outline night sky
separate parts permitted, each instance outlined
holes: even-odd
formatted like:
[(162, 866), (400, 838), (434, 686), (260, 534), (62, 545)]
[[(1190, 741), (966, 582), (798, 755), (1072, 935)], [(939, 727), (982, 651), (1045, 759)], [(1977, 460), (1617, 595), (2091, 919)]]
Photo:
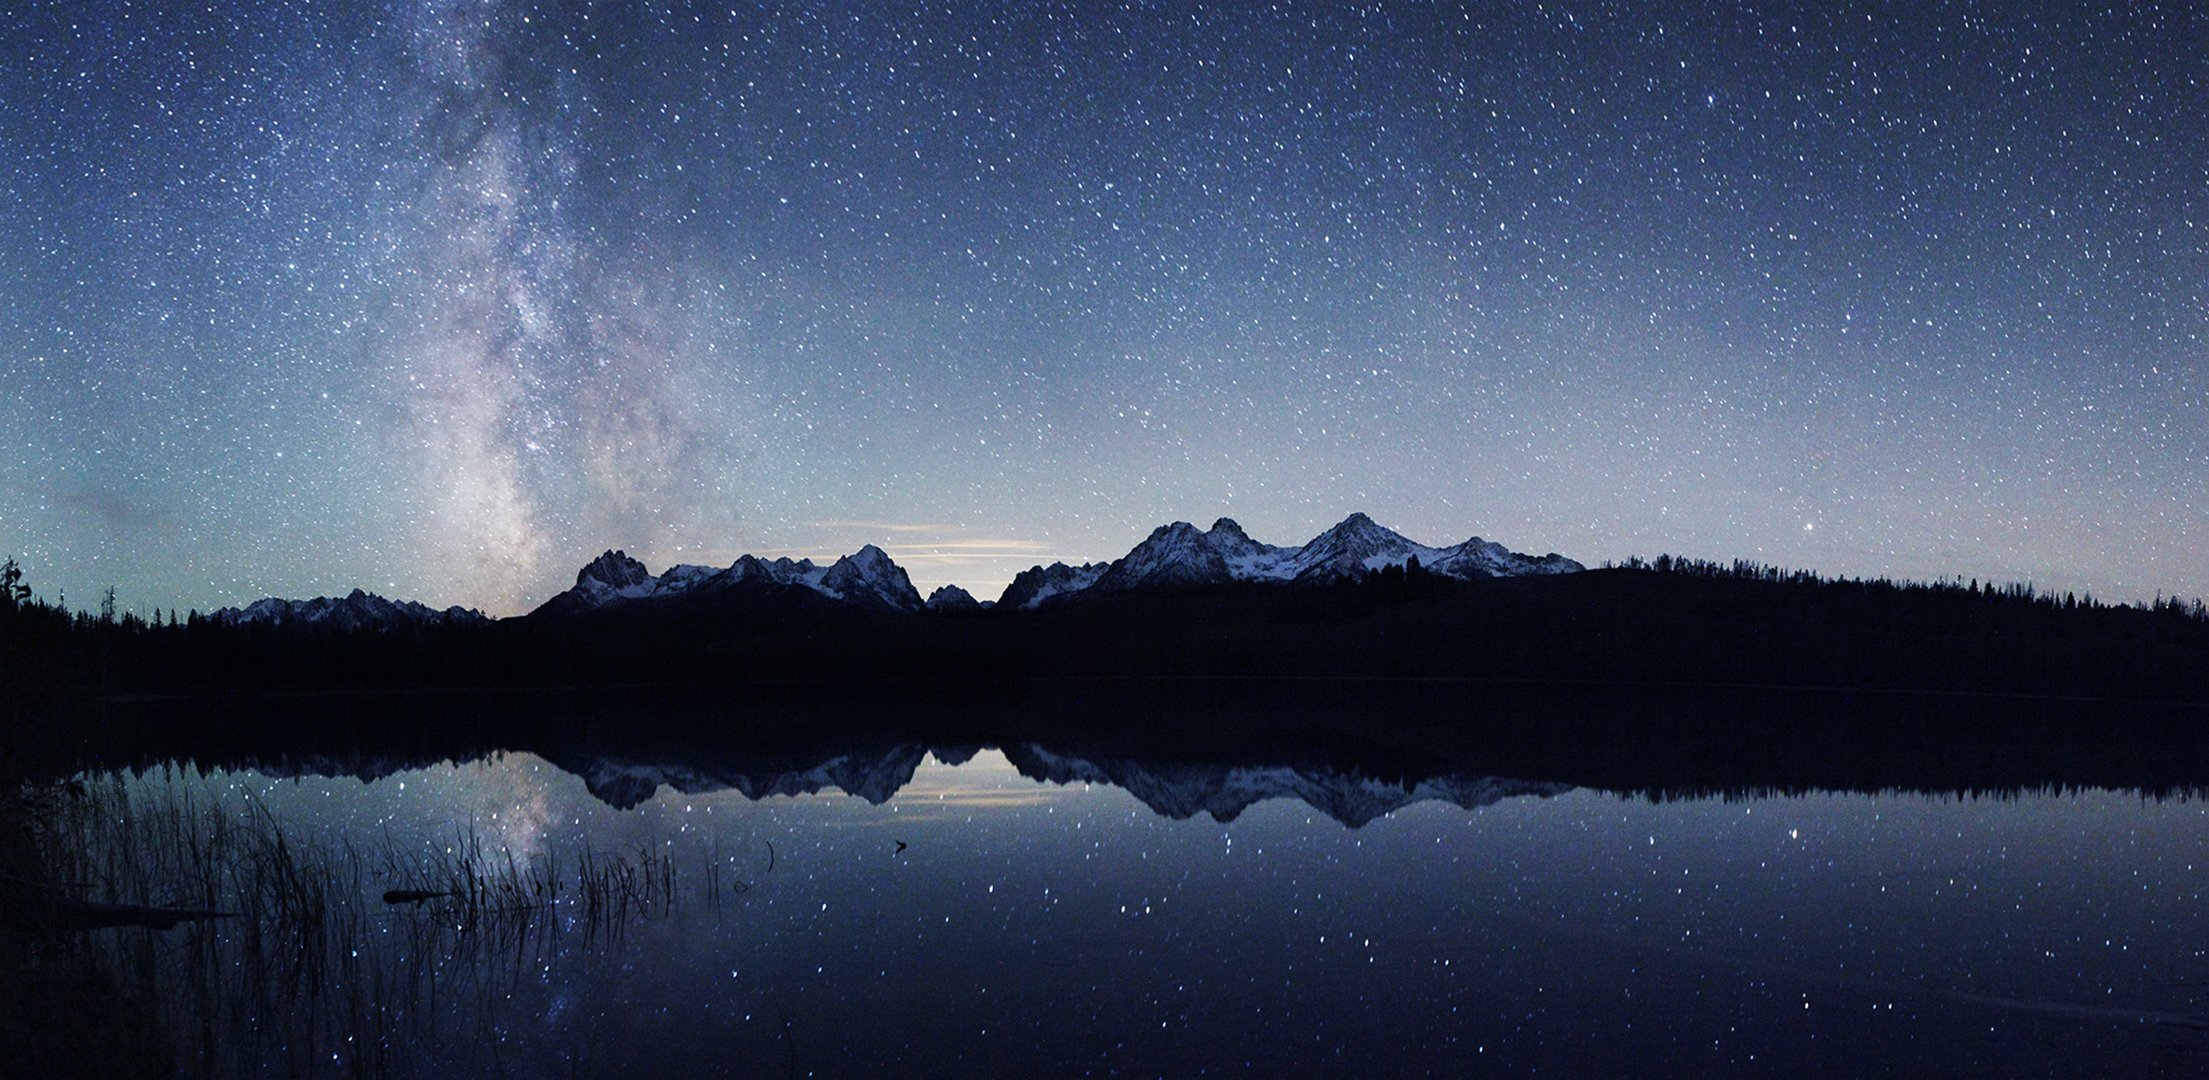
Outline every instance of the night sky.
[(1669, 551), (1861, 574), (2023, 580), (2120, 599), (2209, 594), (2209, 13), (2199, 5), (1812, 5), (1766, 12), (1705, 4), (712, 6), (471, 2), (150, 4), (15, 1), (0, 17), (0, 549), (77, 607), (112, 583), (124, 608), (202, 607), (352, 589), (511, 614), (547, 598), (599, 549), (622, 546), (654, 568), (756, 553), (829, 556), (881, 542), (924, 588), (954, 580), (987, 597), (1031, 563), (1115, 557), (1163, 521), (1234, 515), (1260, 540), (1297, 544), (1356, 509), (1429, 544), (1478, 536), (1589, 561)]

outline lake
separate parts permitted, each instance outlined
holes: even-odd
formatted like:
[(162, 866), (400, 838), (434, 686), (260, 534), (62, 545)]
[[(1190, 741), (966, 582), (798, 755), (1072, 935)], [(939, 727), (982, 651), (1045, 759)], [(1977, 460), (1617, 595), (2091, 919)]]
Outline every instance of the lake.
[[(495, 752), (453, 762), (297, 756), (257, 766), (159, 766), (86, 776), (83, 871), (122, 897), (243, 912), (243, 919), (86, 935), (153, 1008), (169, 1062), (188, 1072), (841, 1076), (1556, 1075), (2193, 1075), (2209, 1068), (2208, 806), (2171, 791), (2029, 788), (1969, 792), (1741, 790), (1681, 798), (1593, 790), (1553, 781), (1329, 763), (1094, 757), (1037, 743), (959, 744), (858, 740), (853, 748), (709, 758)], [(387, 890), (447, 891), (465, 894), (386, 904)]]

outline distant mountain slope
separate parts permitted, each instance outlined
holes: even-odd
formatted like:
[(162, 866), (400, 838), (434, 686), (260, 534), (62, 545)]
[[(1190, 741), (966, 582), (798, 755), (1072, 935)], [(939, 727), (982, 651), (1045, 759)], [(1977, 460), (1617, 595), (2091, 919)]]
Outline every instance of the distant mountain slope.
[(964, 589), (956, 585), (943, 585), (930, 594), (925, 603), (926, 609), (930, 611), (977, 611), (983, 607), (973, 596)]
[(343, 598), (321, 597), (304, 600), (265, 598), (244, 607), (222, 608), (209, 617), (217, 623), (230, 626), (254, 625), (358, 630), (363, 629), (386, 629), (409, 625), (449, 625), (488, 622), (481, 612), (454, 606), (439, 611), (413, 601), (394, 601), (356, 589)]
[(1036, 566), (1017, 575), (1000, 597), (996, 605), (999, 610), (1030, 610), (1056, 597), (1087, 589), (1105, 572), (1109, 564), (1095, 563), (1073, 566), (1055, 561), (1048, 566)]
[(531, 612), (531, 616), (557, 617), (620, 609), (644, 609), (678, 605), (694, 607), (702, 602), (799, 590), (868, 611), (911, 612), (923, 609), (923, 601), (904, 570), (877, 546), (869, 544), (823, 568), (810, 560), (762, 559), (746, 553), (725, 569), (683, 564), (655, 576), (640, 562), (619, 549), (603, 553), (577, 573), (576, 584)]
[[(531, 618), (554, 619), (594, 614), (711, 616), (741, 612), (900, 613), (990, 610), (1013, 612), (1136, 591), (1241, 584), (1322, 583), (1359, 580), (1383, 568), (1417, 564), (1436, 575), (1463, 580), (1568, 573), (1584, 568), (1561, 555), (1528, 556), (1476, 537), (1449, 547), (1422, 546), (1356, 512), (1301, 546), (1275, 546), (1254, 540), (1232, 519), (1221, 518), (1207, 531), (1181, 521), (1159, 527), (1125, 555), (1108, 563), (1038, 565), (1017, 575), (994, 604), (978, 603), (964, 589), (948, 586), (924, 601), (903, 568), (872, 543), (825, 566), (810, 560), (743, 555), (726, 568), (682, 563), (657, 574), (621, 549), (605, 551), (578, 570), (574, 584), (528, 613)], [(343, 599), (287, 600), (272, 598), (215, 614), (225, 624), (355, 627), (484, 620), (482, 614), (457, 608), (439, 612), (411, 602), (393, 602), (358, 590)]]
[(1038, 567), (1016, 578), (998, 606), (1019, 609), (1086, 596), (1099, 596), (1144, 589), (1190, 587), (1236, 583), (1310, 583), (1360, 579), (1387, 566), (1404, 566), (1415, 559), (1424, 570), (1464, 580), (1578, 572), (1582, 564), (1554, 553), (1538, 557), (1519, 553), (1477, 537), (1443, 548), (1424, 546), (1380, 525), (1363, 513), (1354, 513), (1301, 546), (1285, 547), (1256, 542), (1233, 519), (1221, 518), (1207, 531), (1181, 521), (1159, 527), (1127, 554), (1091, 574), (1092, 567)]

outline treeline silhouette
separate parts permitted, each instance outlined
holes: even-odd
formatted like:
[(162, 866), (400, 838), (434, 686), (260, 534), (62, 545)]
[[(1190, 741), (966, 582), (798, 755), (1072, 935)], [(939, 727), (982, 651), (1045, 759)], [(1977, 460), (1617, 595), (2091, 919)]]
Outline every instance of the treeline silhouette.
[[(2125, 607), (2098, 602), (2090, 594), (2042, 592), (2028, 582), (1999, 583), (1959, 578), (1920, 582), (1823, 576), (1807, 570), (1785, 568), (1738, 558), (1729, 562), (1662, 554), (1651, 560), (1636, 556), (1604, 566), (1704, 578), (1757, 581), (1797, 586), (1814, 585), (1845, 585), (1868, 589), (1902, 592), (1924, 591), (2073, 610)], [(2146, 609), (2159, 614), (2209, 622), (2209, 604), (2201, 600), (2159, 595)]]
[(1807, 688), (1828, 691), (2067, 698), (2209, 704), (2209, 613), (2199, 601), (2130, 606), (2013, 585), (1828, 578), (1746, 562), (1721, 563), (1666, 555), (1569, 575), (1460, 582), (1411, 564), (1336, 586), (1248, 585), (1120, 594), (1026, 612), (870, 615), (801, 589), (757, 592), (718, 603), (626, 608), (580, 616), (361, 628), (230, 622), (209, 617), (76, 612), (34, 598), (10, 563), (0, 606), (0, 702), (60, 704), (132, 696), (676, 684), (733, 687), (868, 686), (884, 692), (1003, 698), (1045, 683), (1107, 679), (1400, 680)]

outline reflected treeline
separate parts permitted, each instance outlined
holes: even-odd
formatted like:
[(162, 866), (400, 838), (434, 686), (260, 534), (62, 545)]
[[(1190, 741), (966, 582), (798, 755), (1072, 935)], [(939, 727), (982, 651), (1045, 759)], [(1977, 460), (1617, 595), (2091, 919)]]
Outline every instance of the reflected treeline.
[(1017, 707), (908, 707), (865, 698), (839, 701), (622, 693), (292, 699), (230, 704), (112, 706), (46, 728), (71, 734), (27, 749), (23, 764), (46, 777), (171, 765), (376, 779), (402, 770), (525, 750), (583, 779), (592, 794), (615, 807), (633, 807), (665, 788), (690, 794), (732, 790), (752, 799), (836, 790), (879, 802), (894, 796), (929, 752), (953, 763), (992, 746), (1037, 781), (1105, 783), (1124, 788), (1163, 816), (1231, 819), (1261, 799), (1293, 797), (1352, 827), (1413, 801), (1436, 799), (1464, 806), (1579, 787), (1650, 798), (1723, 797), (1838, 791), (1989, 795), (2093, 787), (2185, 796), (2209, 787), (2209, 711), (1957, 696), (1661, 691), (1560, 686), (1387, 688), (1351, 682), (1228, 683), (1098, 684), (1056, 700)]

